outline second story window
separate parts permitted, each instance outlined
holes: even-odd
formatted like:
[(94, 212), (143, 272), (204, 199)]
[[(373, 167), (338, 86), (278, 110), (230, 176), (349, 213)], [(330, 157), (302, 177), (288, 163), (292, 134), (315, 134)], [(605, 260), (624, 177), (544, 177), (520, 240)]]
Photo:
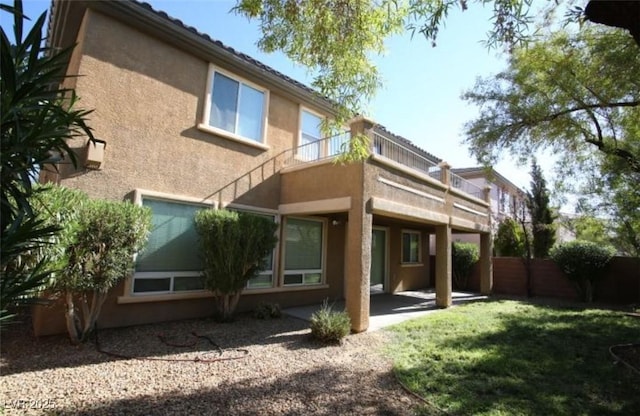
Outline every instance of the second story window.
[(226, 73), (221, 72), (212, 66), (210, 74), (210, 91), (208, 106), (208, 119), (204, 123), (211, 127), (230, 133), (232, 137), (264, 144), (265, 140), (265, 124), (267, 109), (268, 91)]
[(306, 160), (316, 160), (320, 158), (321, 154), (321, 144), (318, 142), (322, 137), (321, 129), (322, 117), (303, 108), (300, 113), (300, 131), (298, 156)]

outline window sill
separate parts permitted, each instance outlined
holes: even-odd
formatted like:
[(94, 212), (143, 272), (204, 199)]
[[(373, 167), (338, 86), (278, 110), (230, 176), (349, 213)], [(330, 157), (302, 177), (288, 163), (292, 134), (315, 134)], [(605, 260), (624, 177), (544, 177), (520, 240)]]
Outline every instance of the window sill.
[(180, 300), (184, 300), (205, 298), (209, 298), (214, 296), (211, 292), (205, 291), (196, 291), (198, 292), (182, 293), (155, 294), (143, 295), (144, 294), (136, 295), (128, 295), (120, 296), (116, 299), (118, 304), (142, 303)]
[(215, 135), (243, 144), (263, 150), (269, 150), (270, 148), (268, 145), (254, 141), (226, 131), (221, 129), (220, 129), (201, 123), (197, 125), (198, 129), (204, 132)]
[[(210, 298), (215, 295), (207, 291), (199, 291), (197, 292), (183, 293), (139, 295), (130, 295), (120, 296), (116, 299), (118, 304), (125, 304), (142, 303), (181, 300), (185, 300), (205, 298)], [(328, 289), (330, 285), (324, 284), (318, 284), (314, 285), (304, 285), (288, 287), (280, 287), (264, 289), (244, 289), (241, 295), (257, 295), (275, 293), (297, 292), (302, 291)]]
[(424, 263), (402, 263), (401, 262), (400, 267), (423, 267), (424, 265)]

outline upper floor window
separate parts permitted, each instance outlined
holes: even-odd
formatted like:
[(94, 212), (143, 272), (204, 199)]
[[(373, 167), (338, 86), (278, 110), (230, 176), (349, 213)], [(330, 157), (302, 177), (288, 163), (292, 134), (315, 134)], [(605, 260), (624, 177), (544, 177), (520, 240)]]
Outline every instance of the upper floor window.
[(204, 123), (214, 129), (218, 129), (230, 134), (231, 138), (238, 138), (242, 140), (249, 140), (263, 145), (265, 141), (265, 125), (267, 111), (268, 91), (217, 69), (211, 65), (209, 91), (205, 117), (209, 117)]
[(323, 119), (321, 116), (304, 109), (302, 109), (300, 113), (300, 132), (298, 156), (306, 160), (316, 160), (320, 158), (321, 154), (321, 144), (319, 141), (322, 137), (321, 126)]

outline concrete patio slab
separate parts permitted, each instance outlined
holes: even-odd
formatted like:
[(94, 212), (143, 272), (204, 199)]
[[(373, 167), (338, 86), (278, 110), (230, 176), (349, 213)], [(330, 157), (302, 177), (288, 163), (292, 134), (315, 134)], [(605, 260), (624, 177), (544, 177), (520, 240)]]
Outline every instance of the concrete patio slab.
[[(373, 331), (411, 319), (416, 318), (441, 309), (435, 305), (435, 290), (423, 290), (421, 291), (406, 291), (393, 294), (375, 294), (371, 295), (369, 326), (368, 331)], [(313, 313), (321, 308), (320, 304), (284, 309), (283, 313), (293, 317), (309, 321)], [(466, 292), (452, 292), (453, 305), (479, 300), (488, 298), (487, 296)], [(333, 309), (339, 311), (344, 310), (345, 306), (344, 300), (333, 302)]]

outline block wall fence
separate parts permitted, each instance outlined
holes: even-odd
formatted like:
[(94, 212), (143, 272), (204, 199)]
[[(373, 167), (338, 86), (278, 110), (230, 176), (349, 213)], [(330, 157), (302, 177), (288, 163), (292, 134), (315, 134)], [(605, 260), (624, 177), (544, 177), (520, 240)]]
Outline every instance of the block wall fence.
[[(614, 257), (609, 264), (604, 279), (597, 285), (595, 293), (595, 301), (604, 303), (617, 304), (627, 304), (640, 303), (640, 258), (620, 257)], [(578, 300), (578, 296), (571, 281), (567, 278), (553, 261), (549, 259), (531, 259), (532, 279), (532, 295), (538, 297), (545, 297), (572, 300)], [(526, 277), (526, 268), (524, 259), (511, 257), (492, 257), (493, 267), (493, 294), (500, 295), (527, 296)], [(480, 276), (477, 264), (469, 281), (467, 290), (476, 292), (480, 292)], [(432, 256), (431, 268), (435, 267), (435, 260)]]

